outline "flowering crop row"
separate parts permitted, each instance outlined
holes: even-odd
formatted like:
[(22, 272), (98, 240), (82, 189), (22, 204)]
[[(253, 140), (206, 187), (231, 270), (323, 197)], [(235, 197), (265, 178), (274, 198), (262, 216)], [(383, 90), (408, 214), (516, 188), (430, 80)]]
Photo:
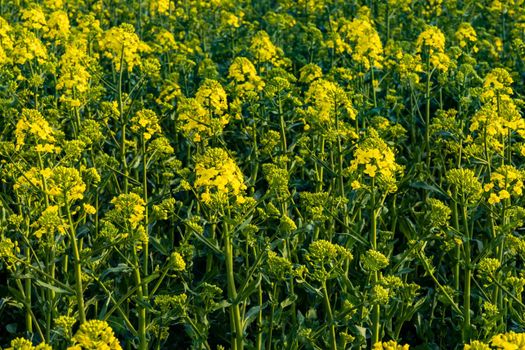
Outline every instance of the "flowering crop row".
[(525, 0), (208, 0), (3, 0), (0, 9), (0, 346), (16, 349), (266, 349), (525, 349), (525, 235), (524, 167), (525, 155)]

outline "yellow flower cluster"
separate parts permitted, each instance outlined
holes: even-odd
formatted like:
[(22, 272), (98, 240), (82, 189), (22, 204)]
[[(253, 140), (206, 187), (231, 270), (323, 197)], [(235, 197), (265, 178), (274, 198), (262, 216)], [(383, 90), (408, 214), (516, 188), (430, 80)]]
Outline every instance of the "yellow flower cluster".
[(78, 169), (61, 166), (59, 166), (53, 169), (45, 169), (45, 172), (51, 173), (47, 179), (47, 185), (48, 193), (58, 204), (68, 204), (76, 200), (83, 199), (84, 193), (86, 186), (82, 179), (78, 170)]
[(486, 101), (490, 101), (494, 99), (503, 95), (507, 95), (509, 96), (513, 94), (512, 86), (513, 80), (508, 71), (504, 68), (495, 68), (490, 72), (489, 72), (485, 78), (483, 85), (483, 89), (482, 98)]
[(33, 5), (32, 7), (21, 10), (21, 19), (23, 22), (24, 27), (37, 31), (45, 32), (48, 30), (47, 26), (47, 22), (45, 16), (45, 14), (41, 7), (37, 5)]
[(67, 348), (69, 350), (88, 350), (92, 349), (109, 350), (120, 350), (122, 349), (119, 342), (110, 326), (105, 321), (95, 320), (91, 320), (82, 324), (72, 339), (73, 345)]
[[(323, 79), (316, 79), (310, 86), (306, 94), (305, 102), (312, 104), (307, 111), (313, 122), (320, 125), (329, 126), (335, 124), (336, 113), (340, 113), (341, 109), (350, 120), (355, 120), (357, 113), (345, 91), (336, 83)], [(343, 120), (342, 115), (339, 115), (340, 120)]]
[(326, 240), (321, 240), (312, 241), (309, 247), (306, 255), (306, 259), (313, 269), (310, 277), (315, 280), (320, 281), (325, 281), (328, 279), (335, 277), (337, 268), (346, 262), (353, 260), (353, 255), (348, 249), (340, 245), (332, 243)]
[(130, 121), (131, 125), (130, 130), (136, 133), (140, 132), (143, 136), (144, 140), (146, 141), (150, 140), (153, 135), (162, 133), (158, 118), (155, 112), (151, 110), (147, 109), (142, 109), (133, 116)]
[(525, 348), (525, 333), (516, 333), (512, 331), (504, 334), (499, 334), (495, 336), (491, 340), (491, 345), (497, 349), (508, 350), (520, 350)]
[(511, 331), (506, 333), (496, 335), (491, 338), (490, 345), (479, 341), (473, 341), (469, 344), (465, 344), (463, 350), (489, 350), (493, 349), (506, 350), (518, 350), (525, 349), (525, 333), (516, 333)]
[(227, 111), (228, 107), (227, 96), (225, 91), (221, 84), (217, 80), (206, 79), (199, 88), (195, 96), (196, 101), (199, 103), (211, 113), (214, 115), (219, 116), (223, 115)]
[(491, 182), (484, 185), (485, 192), (491, 191), (488, 201), (489, 204), (496, 204), (503, 200), (510, 198), (512, 194), (516, 196), (521, 196), (523, 193), (523, 173), (511, 165), (503, 165), (491, 174)]
[(352, 55), (353, 60), (362, 65), (365, 70), (368, 70), (372, 67), (381, 68), (383, 59), (383, 48), (381, 40), (370, 18), (364, 16), (363, 18), (357, 18), (350, 22), (343, 25), (340, 29), (340, 34), (342, 38), (346, 43), (343, 47), (348, 54)]
[(372, 349), (373, 350), (409, 350), (409, 346), (408, 344), (402, 345), (393, 340), (386, 342), (381, 342), (375, 343)]
[(130, 193), (128, 194), (120, 194), (119, 196), (112, 199), (111, 202), (114, 206), (114, 208), (111, 212), (111, 216), (119, 221), (123, 221), (125, 225), (126, 223), (133, 229), (137, 228), (138, 226), (144, 218), (145, 207), (146, 203), (140, 196), (134, 193)]
[(480, 109), (476, 112), (472, 118), (470, 128), (471, 132), (479, 131), (473, 141), (479, 144), (486, 144), (490, 150), (496, 152), (502, 152), (504, 140), (511, 132), (517, 132), (521, 137), (525, 137), (525, 120), (521, 116), (519, 109), (517, 105), (510, 95), (513, 93), (511, 85), (513, 81), (509, 73), (504, 68), (495, 68), (485, 77), (481, 99), (484, 103)]
[[(458, 41), (461, 48), (467, 47), (468, 45), (476, 43), (477, 39), (477, 35), (475, 30), (470, 23), (466, 22), (464, 22), (459, 25), (458, 29), (455, 33), (455, 37)], [(476, 52), (478, 48), (474, 48), (474, 52)]]
[(259, 77), (256, 70), (254, 65), (248, 58), (244, 57), (236, 57), (233, 61), (229, 68), (228, 77), (233, 80), (234, 87), (237, 94), (241, 98), (245, 96), (251, 92), (257, 92), (262, 91), (265, 85), (264, 81)]
[(176, 252), (173, 252), (170, 256), (170, 264), (171, 268), (175, 271), (184, 271), (186, 268), (186, 263), (180, 253)]
[(227, 28), (239, 28), (243, 21), (244, 14), (245, 13), (241, 11), (238, 15), (228, 11), (222, 10), (220, 14), (220, 20), (222, 25)]
[(0, 17), (0, 66), (11, 62), (12, 60), (11, 53), (13, 49), (13, 43), (14, 45), (13, 39), (11, 33), (13, 28), (9, 24), (4, 18)]
[(164, 15), (169, 13), (170, 5), (170, 0), (150, 0), (149, 3), (149, 8), (151, 13), (154, 14)]
[(86, 93), (89, 88), (89, 83), (91, 76), (87, 69), (86, 64), (88, 57), (86, 53), (86, 48), (84, 43), (80, 41), (76, 41), (67, 45), (64, 53), (61, 57), (59, 62), (60, 72), (56, 86), (57, 90), (62, 90), (63, 94), (61, 97), (61, 101), (68, 103), (72, 106), (77, 107), (81, 106), (81, 97)]
[(280, 58), (283, 54), (282, 50), (274, 45), (271, 40), (267, 32), (261, 30), (255, 34), (251, 41), (251, 45), (249, 48), (250, 53), (252, 54), (255, 59), (256, 63), (270, 63), (276, 66), (281, 66), (284, 62)]
[(446, 174), (447, 181), (451, 187), (452, 191), (453, 191), (452, 195), (456, 198), (460, 199), (466, 203), (464, 204), (472, 204), (478, 201), (481, 196), (482, 192), (482, 187), (480, 182), (474, 171), (470, 169), (462, 168), (448, 170)]
[(246, 200), (243, 195), (246, 188), (244, 181), (243, 174), (235, 162), (224, 149), (218, 148), (208, 148), (204, 154), (197, 156), (195, 170), (196, 180), (195, 178), (194, 187), (201, 192), (200, 199), (205, 203), (209, 205), (217, 203), (227, 203), (231, 197), (235, 197), (237, 203), (242, 203)]
[(489, 345), (477, 340), (476, 340), (474, 341), (473, 341), (469, 344), (465, 344), (463, 350), (491, 350), (490, 346)]
[(32, 342), (26, 339), (22, 338), (16, 338), (11, 341), (10, 345), (11, 346), (5, 350), (52, 350), (51, 346), (46, 344), (43, 342), (38, 345), (34, 346), (33, 346)]
[(230, 115), (226, 113), (228, 108), (227, 95), (219, 82), (207, 79), (199, 88), (195, 98), (182, 98), (177, 109), (179, 126), (184, 135), (190, 138), (195, 142), (199, 142), (203, 141), (209, 137), (220, 135), (223, 129), (230, 121)]
[(61, 217), (59, 207), (56, 205), (52, 205), (45, 209), (41, 214), (39, 218), (32, 226), (39, 228), (34, 232), (35, 237), (39, 239), (45, 234), (46, 235), (52, 236), (57, 232), (61, 234), (65, 234), (67, 225)]
[(128, 71), (132, 71), (135, 66), (141, 66), (141, 53), (150, 51), (150, 47), (139, 39), (138, 35), (135, 32), (133, 25), (125, 23), (117, 27), (113, 27), (106, 31), (99, 43), (100, 47), (103, 52), (104, 56), (112, 61), (117, 71), (121, 71), (121, 61), (125, 63)]
[(58, 42), (65, 40), (69, 37), (70, 31), (70, 24), (68, 16), (65, 11), (59, 10), (51, 13), (47, 22), (48, 28), (48, 32), (44, 35), (48, 38), (56, 40)]
[(371, 271), (378, 271), (388, 266), (389, 264), (389, 259), (385, 255), (378, 251), (373, 249), (369, 249), (366, 253), (361, 256), (361, 260), (363, 265), (366, 270)]
[(23, 64), (36, 58), (38, 63), (43, 63), (47, 59), (48, 55), (46, 46), (42, 42), (36, 35), (35, 35), (36, 34), (25, 28), (18, 32), (13, 49), (12, 55), (16, 64)]
[(438, 28), (434, 26), (428, 26), (418, 37), (416, 43), (416, 48), (418, 53), (425, 53), (428, 57), (431, 67), (440, 71), (446, 72), (450, 64), (450, 58), (445, 53), (445, 37), (442, 31)]
[(19, 150), (29, 140), (33, 140), (37, 146), (36, 150), (40, 152), (47, 151), (60, 150), (53, 146), (55, 142), (54, 132), (52, 128), (39, 111), (32, 109), (23, 109), (20, 118), (17, 122), (15, 130), (16, 146), (16, 150)]
[(393, 151), (384, 140), (382, 140), (374, 129), (370, 129), (370, 135), (355, 149), (354, 158), (351, 162), (349, 168), (350, 172), (357, 172), (359, 169), (364, 174), (372, 178), (379, 177), (380, 182), (385, 182), (389, 191), (395, 191), (397, 188), (395, 184), (395, 177), (397, 172), (401, 170), (401, 167), (395, 162), (395, 155)]

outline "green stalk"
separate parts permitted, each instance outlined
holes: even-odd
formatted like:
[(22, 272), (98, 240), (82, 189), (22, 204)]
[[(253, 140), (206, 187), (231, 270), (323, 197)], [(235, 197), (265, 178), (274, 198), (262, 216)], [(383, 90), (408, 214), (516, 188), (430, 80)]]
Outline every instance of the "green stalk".
[(232, 338), (232, 347), (235, 345), (236, 350), (243, 350), (243, 333), (242, 324), (239, 305), (238, 306), (237, 294), (234, 277), (233, 256), (233, 246), (231, 234), (228, 229), (225, 223), (224, 236), (224, 251), (226, 262), (227, 278), (228, 292), (228, 296), (231, 301), (230, 312), (233, 323), (235, 335)]
[(323, 281), (322, 284), (323, 293), (326, 312), (327, 312), (328, 321), (330, 329), (330, 349), (333, 350), (337, 350), (337, 341), (333, 315), (327, 290), (326, 283), (326, 281)]
[(37, 332), (41, 339), (45, 339), (43, 333), (36, 317), (31, 308), (31, 305), (26, 304), (26, 300), (27, 300), (24, 290), (24, 288), (20, 280), (21, 279), (16, 279), (17, 288), (18, 287), (22, 297), (24, 306), (32, 319), (37, 330)]
[(280, 124), (281, 142), (282, 153), (284, 156), (287, 152), (287, 148), (286, 133), (286, 127), (282, 105), (282, 100), (280, 95), (279, 94), (278, 101), (278, 111), (280, 120)]
[(65, 199), (65, 206), (69, 224), (70, 228), (69, 232), (73, 250), (74, 260), (75, 282), (75, 286), (76, 296), (79, 312), (79, 321), (81, 325), (86, 321), (85, 310), (83, 295), (82, 277), (81, 268), (81, 263), (79, 250), (76, 237), (76, 231), (75, 227), (73, 223), (71, 212), (68, 202), (66, 193), (64, 193)]
[(370, 63), (371, 65), (370, 69), (371, 73), (371, 78), (372, 82), (371, 82), (373, 97), (374, 104), (374, 108), (377, 108), (377, 98), (375, 89), (374, 84), (375, 77), (374, 74), (373, 62), (372, 59)]
[[(459, 292), (460, 286), (460, 267), (461, 251), (461, 247), (460, 245), (456, 245), (455, 250), (455, 254), (454, 277), (454, 282), (455, 290)], [(459, 233), (459, 219), (457, 203), (453, 203), (453, 219), (454, 227)]]
[(121, 150), (120, 148), (121, 163), (123, 168), (124, 180), (124, 193), (128, 193), (128, 176), (129, 172), (126, 157), (126, 128), (127, 124), (125, 119), (122, 94), (122, 88), (123, 66), (124, 47), (123, 45), (120, 61), (120, 67), (118, 79), (118, 101), (119, 113), (121, 128)]
[[(145, 204), (145, 210), (144, 215), (146, 236), (147, 234), (149, 237), (149, 230), (148, 207), (148, 198), (147, 175), (147, 163), (146, 146), (144, 137), (142, 135), (142, 143), (143, 165), (143, 197)], [(149, 245), (147, 242), (143, 244), (143, 274), (148, 277), (149, 249)], [(146, 283), (143, 288), (144, 288), (144, 296), (147, 300), (148, 294), (148, 284)]]
[[(371, 203), (372, 205), (371, 228), (371, 241), (372, 249), (377, 250), (377, 222), (376, 209), (375, 186), (375, 178), (372, 178), (372, 199)], [(373, 322), (372, 331), (372, 346), (377, 343), (380, 339), (380, 304), (374, 304), (372, 311), (372, 324)], [(374, 286), (379, 280), (378, 272), (374, 271), (372, 279)]]
[(258, 300), (259, 310), (257, 318), (258, 329), (257, 338), (256, 349), (258, 350), (262, 350), (263, 348), (262, 334), (263, 320), (262, 306), (263, 302), (263, 296), (262, 283), (259, 283), (258, 292)]
[(277, 293), (278, 291), (276, 282), (273, 282), (272, 297), (272, 304), (270, 314), (268, 335), (267, 342), (267, 349), (270, 350), (272, 349), (273, 327), (273, 322), (275, 310), (275, 305), (278, 299), (278, 295)]
[[(30, 306), (26, 309), (26, 330), (29, 334), (33, 332), (32, 321), (32, 317), (30, 312), (31, 308), (31, 287), (32, 283), (30, 277), (25, 280), (25, 304)], [(30, 250), (28, 247), (26, 251), (26, 256), (28, 264), (30, 264), (31, 259)], [(46, 329), (46, 340), (48, 340), (48, 334)]]
[(467, 209), (465, 204), (463, 200), (462, 207), (463, 217), (466, 240), (464, 248), (465, 249), (464, 262), (465, 276), (464, 285), (463, 316), (464, 321), (463, 326), (463, 330), (462, 339), (464, 343), (468, 343), (470, 339), (470, 333), (471, 323), (470, 319), (471, 279), (471, 256), (470, 258), (471, 251), (470, 242), (471, 238), (469, 233), (468, 222)]
[[(138, 317), (139, 324), (138, 326), (139, 350), (147, 350), (148, 346), (146, 336), (146, 310), (142, 303), (137, 303)], [(144, 291), (139, 265), (139, 261), (135, 245), (133, 248), (134, 268), (134, 276), (136, 285), (138, 286), (137, 291), (137, 297), (139, 301), (144, 302)]]
[(427, 59), (427, 70), (426, 93), (426, 102), (425, 125), (425, 142), (427, 154), (427, 168), (431, 167), (430, 166), (431, 158), (430, 153), (431, 155), (430, 144), (430, 84), (432, 72), (431, 74), (430, 69), (430, 56)]

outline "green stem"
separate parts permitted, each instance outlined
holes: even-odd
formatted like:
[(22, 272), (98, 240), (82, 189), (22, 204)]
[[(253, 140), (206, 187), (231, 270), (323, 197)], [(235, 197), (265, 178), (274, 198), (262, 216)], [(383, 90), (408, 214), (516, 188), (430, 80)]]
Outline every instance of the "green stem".
[(76, 235), (76, 231), (75, 227), (73, 223), (72, 217), (67, 198), (67, 194), (64, 194), (65, 198), (65, 206), (69, 224), (70, 228), (69, 232), (73, 250), (74, 260), (75, 282), (75, 288), (76, 296), (79, 312), (79, 321), (81, 325), (86, 321), (85, 310), (83, 295), (81, 264), (79, 248), (77, 242)]
[(127, 123), (125, 119), (122, 92), (123, 65), (124, 48), (124, 44), (123, 46), (120, 61), (119, 73), (118, 80), (118, 101), (119, 113), (121, 128), (121, 148), (120, 150), (121, 162), (123, 169), (124, 179), (123, 177), (124, 185), (124, 193), (128, 193), (128, 176), (129, 172), (126, 157), (126, 129)]
[[(144, 137), (142, 135), (142, 143), (143, 165), (143, 197), (145, 204), (145, 211), (144, 213), (145, 227), (146, 234), (149, 238), (149, 227), (148, 198), (147, 175), (147, 164), (146, 146)], [(149, 259), (149, 246), (148, 241), (143, 243), (143, 272), (144, 276), (148, 276), (148, 272), (149, 266), (148, 267)], [(143, 285), (144, 291), (143, 291), (145, 299), (149, 298), (148, 297), (148, 285), (147, 283)]]
[(272, 296), (271, 299), (272, 304), (271, 306), (269, 323), (268, 327), (269, 327), (268, 333), (267, 344), (267, 349), (270, 350), (272, 349), (273, 327), (273, 323), (275, 310), (275, 306), (278, 300), (278, 294), (277, 283), (273, 282)]
[[(372, 178), (372, 183), (371, 187), (372, 195), (372, 199), (371, 206), (372, 204), (371, 227), (371, 241), (372, 249), (377, 250), (377, 218), (376, 209), (375, 186), (375, 178)], [(380, 304), (374, 304), (372, 311), (372, 324), (373, 322), (372, 331), (372, 346), (380, 341)], [(372, 280), (374, 285), (378, 283), (379, 279), (378, 272), (374, 271), (372, 275)]]
[(427, 156), (427, 168), (431, 167), (430, 166), (431, 160), (430, 137), (430, 84), (432, 72), (431, 74), (430, 69), (430, 60), (431, 59), (427, 58), (427, 70), (426, 93), (426, 102), (425, 125), (425, 144), (427, 153), (426, 158)]
[(148, 346), (146, 336), (146, 310), (143, 304), (145, 302), (144, 295), (144, 289), (141, 276), (138, 257), (135, 245), (133, 248), (134, 268), (134, 276), (136, 285), (138, 286), (137, 291), (137, 297), (140, 302), (141, 303), (137, 303), (138, 317), (139, 324), (138, 326), (139, 350), (147, 350)]
[(228, 295), (231, 302), (230, 313), (233, 320), (234, 332), (235, 334), (232, 340), (232, 348), (234, 343), (237, 350), (243, 350), (243, 331), (239, 305), (238, 303), (234, 277), (233, 256), (233, 246), (231, 234), (227, 228), (225, 223), (224, 242), (225, 248), (224, 255), (225, 253), (227, 275)]
[[(26, 308), (26, 330), (28, 333), (32, 333), (33, 331), (32, 323), (32, 319), (30, 311), (31, 307), (31, 289), (32, 281), (29, 277), (25, 281), (25, 300), (26, 305), (29, 305), (29, 308)], [(27, 248), (26, 253), (26, 258), (28, 262), (29, 265), (31, 260), (30, 250), (31, 249)], [(48, 338), (48, 334), (46, 334), (46, 340), (50, 339)]]
[(462, 339), (464, 343), (468, 343), (470, 339), (470, 333), (471, 323), (470, 319), (471, 285), (471, 259), (470, 255), (471, 253), (470, 242), (471, 238), (469, 233), (468, 222), (468, 217), (466, 205), (462, 202), (462, 207), (464, 226), (465, 233), (466, 239), (464, 245), (464, 264), (465, 274), (463, 299), (463, 322), (464, 320)]
[(335, 326), (332, 311), (326, 285), (326, 281), (323, 281), (322, 286), (324, 299), (325, 307), (327, 313), (328, 321), (330, 329), (330, 349), (333, 350), (337, 350), (337, 342)]

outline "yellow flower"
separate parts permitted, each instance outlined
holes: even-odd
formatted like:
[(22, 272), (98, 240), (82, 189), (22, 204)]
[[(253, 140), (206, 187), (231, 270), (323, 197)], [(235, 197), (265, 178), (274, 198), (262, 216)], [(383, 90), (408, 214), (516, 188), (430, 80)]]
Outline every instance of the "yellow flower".
[(60, 74), (59, 72), (56, 88), (64, 92), (60, 100), (62, 101), (80, 104), (80, 102), (88, 90), (91, 76), (87, 68), (88, 56), (86, 52), (86, 43), (77, 39), (73, 43), (66, 45), (64, 54), (60, 58), (59, 62)]
[(41, 7), (37, 5), (33, 5), (35, 6), (21, 10), (21, 18), (25, 27), (38, 31), (47, 31), (47, 24), (44, 13)]
[(233, 61), (229, 68), (228, 77), (233, 80), (233, 84), (237, 93), (239, 97), (243, 97), (247, 94), (251, 92), (255, 92), (262, 91), (265, 85), (264, 81), (259, 77), (256, 70), (254, 65), (248, 58), (244, 57), (236, 57)]
[(520, 350), (525, 348), (525, 333), (516, 333), (511, 331), (507, 333), (495, 335), (491, 340), (491, 345), (497, 349), (510, 350)]
[(463, 350), (491, 350), (490, 346), (480, 341), (474, 340), (476, 341), (473, 341), (469, 344), (465, 344)]
[(460, 42), (459, 43), (460, 47), (464, 47), (471, 43), (475, 43), (477, 41), (477, 37), (475, 29), (474, 29), (470, 23), (464, 22), (462, 23), (461, 23), (458, 29), (455, 34), (456, 39)]
[(140, 196), (134, 193), (130, 193), (128, 194), (121, 194), (117, 197), (113, 198), (110, 203), (114, 204), (114, 209), (106, 214), (106, 215), (114, 220), (114, 221), (119, 222), (124, 225), (128, 225), (135, 230), (144, 218), (145, 207), (146, 203)]
[(348, 54), (351, 54), (353, 59), (358, 63), (363, 65), (364, 70), (369, 70), (371, 67), (382, 68), (383, 54), (383, 48), (381, 40), (378, 33), (375, 28), (371, 19), (366, 16), (362, 16), (362, 18), (356, 18), (350, 22), (345, 24), (340, 28), (339, 33), (342, 39), (349, 44), (343, 46)]
[(52, 39), (58, 40), (62, 40), (67, 39), (70, 33), (70, 25), (68, 16), (65, 11), (60, 10), (52, 13), (51, 14), (47, 22), (49, 30), (45, 36)]
[(424, 53), (428, 55), (429, 61), (432, 67), (444, 72), (447, 71), (450, 64), (450, 58), (444, 53), (445, 49), (445, 37), (443, 33), (440, 29), (434, 26), (428, 26), (425, 31), (424, 31), (418, 36), (416, 44), (417, 53)]
[(439, 53), (443, 53), (445, 49), (445, 37), (442, 31), (438, 28), (434, 26), (428, 26), (418, 37), (416, 43), (417, 52), (422, 52), (424, 48), (428, 49), (430, 55), (432, 56), (435, 52)]
[(20, 149), (24, 145), (26, 140), (29, 136), (33, 136), (37, 144), (38, 143), (43, 142), (48, 143), (52, 143), (55, 141), (53, 129), (40, 113), (39, 111), (32, 109), (23, 109), (21, 116), (16, 125), (15, 133), (16, 143), (16, 150)]
[(409, 350), (409, 345), (407, 344), (403, 345), (399, 344), (398, 345), (396, 341), (390, 340), (392, 341), (384, 342), (380, 343), (382, 342), (375, 343), (372, 349), (373, 350)]
[(23, 338), (15, 338), (10, 343), (11, 347), (10, 347), (5, 350), (52, 350), (51, 346), (46, 344), (43, 342), (36, 346), (33, 346), (31, 341), (27, 340)]
[(111, 328), (105, 321), (95, 320), (91, 320), (82, 324), (72, 339), (73, 345), (67, 348), (70, 350), (83, 350), (94, 349), (117, 350), (122, 350), (120, 345)]
[(312, 105), (309, 109), (309, 116), (311, 116), (314, 122), (323, 125), (329, 125), (334, 126), (336, 115), (342, 110), (350, 120), (355, 120), (357, 113), (346, 93), (337, 83), (322, 79), (316, 79), (310, 86), (306, 94), (306, 102)]
[(144, 109), (137, 112), (134, 117), (131, 118), (130, 122), (131, 124), (130, 129), (136, 133), (140, 131), (143, 136), (145, 141), (149, 140), (153, 135), (158, 134), (162, 132), (157, 115), (154, 111), (148, 109)]
[(57, 232), (61, 234), (65, 234), (67, 225), (61, 216), (59, 208), (57, 205), (50, 206), (44, 210), (39, 218), (35, 223), (30, 226), (39, 228), (33, 233), (39, 240), (43, 234), (53, 235)]
[(196, 101), (198, 102), (205, 108), (214, 114), (219, 116), (224, 114), (228, 110), (227, 96), (221, 84), (217, 80), (206, 79), (199, 88), (195, 96)]
[(163, 15), (168, 14), (170, 6), (170, 1), (168, 0), (150, 0), (150, 2), (149, 7), (152, 14), (156, 14)]
[(395, 156), (393, 150), (387, 145), (385, 141), (381, 139), (375, 129), (370, 129), (370, 135), (359, 145), (357, 147), (354, 153), (354, 159), (351, 161), (349, 169), (352, 173), (359, 169), (363, 169), (363, 173), (371, 177), (375, 177), (379, 175), (381, 181), (385, 182), (386, 187), (394, 190), (395, 177), (397, 172), (401, 170), (401, 168), (395, 161)]
[(488, 200), (488, 203), (492, 205), (495, 204), (496, 204), (500, 202), (500, 198), (495, 193), (491, 193)]
[(13, 55), (15, 63), (19, 64), (23, 64), (36, 58), (39, 63), (42, 63), (48, 56), (47, 50), (45, 45), (41, 41), (33, 32), (24, 28), (17, 35), (15, 43), (13, 47)]
[(197, 157), (197, 162), (195, 168), (196, 177), (194, 186), (197, 190), (201, 190), (201, 199), (208, 204), (212, 202), (217, 203), (222, 203), (227, 202), (230, 197), (242, 197), (246, 188), (243, 175), (241, 171), (233, 159), (229, 157), (228, 153), (224, 150), (219, 148), (208, 148), (205, 153)]
[(97, 213), (96, 208), (89, 204), (85, 203), (83, 204), (84, 212), (85, 210), (86, 214), (95, 215)]
[(105, 57), (109, 58), (113, 63), (117, 72), (121, 69), (120, 65), (121, 59), (126, 65), (128, 71), (132, 71), (135, 66), (141, 66), (141, 53), (150, 51), (149, 46), (140, 40), (134, 29), (133, 25), (125, 23), (117, 27), (113, 27), (107, 31), (99, 43)]
[(83, 199), (83, 195), (86, 187), (77, 169), (62, 166), (58, 166), (50, 171), (50, 175), (47, 181), (48, 194), (59, 204), (68, 204), (76, 200)]
[(283, 54), (282, 50), (274, 45), (271, 40), (267, 32), (261, 30), (255, 34), (251, 41), (251, 45), (248, 49), (258, 63), (271, 63), (277, 66), (281, 66), (283, 62), (280, 58)]

